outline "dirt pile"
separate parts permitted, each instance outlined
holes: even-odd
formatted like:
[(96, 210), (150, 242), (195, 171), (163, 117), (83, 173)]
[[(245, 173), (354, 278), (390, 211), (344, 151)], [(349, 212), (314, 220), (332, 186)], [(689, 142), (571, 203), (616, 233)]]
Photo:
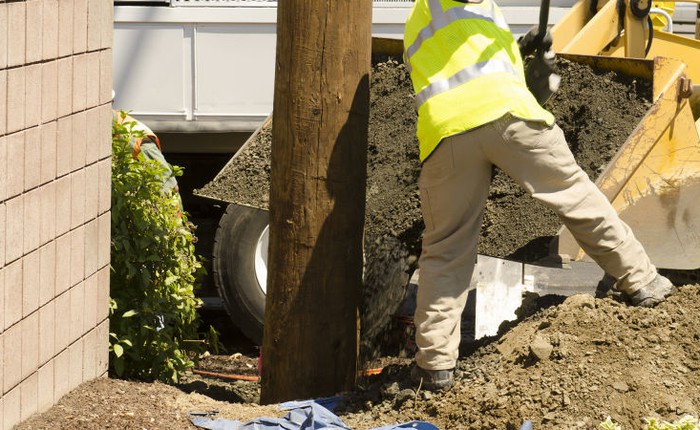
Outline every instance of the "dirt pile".
[[(379, 375), (360, 380), (357, 391), (344, 394), (345, 400), (335, 412), (352, 430), (362, 430), (419, 419), (430, 422), (444, 430), (518, 429), (524, 419), (531, 419), (536, 430), (595, 429), (608, 415), (627, 430), (641, 429), (645, 417), (658, 417), (670, 421), (687, 414), (699, 416), (700, 409), (700, 285), (682, 287), (678, 294), (654, 309), (632, 308), (612, 297), (594, 299), (587, 296), (574, 296), (564, 301), (543, 300), (539, 311), (522, 319), (501, 337), (484, 341), (480, 348), (460, 358), (455, 386), (447, 393), (417, 392), (407, 386), (409, 369), (408, 360), (396, 360)], [(212, 398), (159, 384), (98, 379), (81, 385), (48, 411), (25, 422), (18, 429), (69, 429), (146, 428), (153, 430), (192, 429), (186, 417), (187, 412), (221, 411), (217, 417), (244, 420), (265, 416), (280, 416), (284, 414), (275, 408), (242, 403), (220, 391)], [(255, 362), (254, 357), (247, 360), (225, 358), (214, 361), (210, 370), (228, 373), (245, 373)], [(259, 383), (222, 380), (218, 383), (234, 391), (259, 392)]]
[(158, 382), (150, 383), (99, 378), (83, 384), (62, 398), (58, 404), (42, 414), (33, 416), (15, 428), (15, 430), (90, 430), (123, 429), (174, 430), (196, 428), (190, 423), (188, 412), (209, 412), (216, 409), (223, 416), (232, 417), (244, 421), (263, 416), (282, 415), (277, 407), (217, 401), (208, 396), (196, 393), (186, 393), (175, 387)]
[(399, 422), (416, 419), (432, 422), (442, 429), (518, 429), (525, 419), (533, 420), (535, 429), (593, 429), (609, 415), (628, 430), (641, 428), (644, 417), (659, 417), (670, 420), (689, 414), (697, 416), (700, 410), (700, 322), (695, 317), (700, 309), (700, 285), (682, 287), (678, 294), (655, 309), (632, 308), (612, 297), (597, 299), (581, 295), (571, 297), (559, 305), (544, 308), (519, 323), (500, 339), (491, 341), (458, 362), (459, 379), (451, 391), (444, 394), (416, 393), (405, 386), (409, 367), (401, 366), (386, 369), (383, 374), (349, 397), (340, 416), (352, 429), (366, 429), (379, 422)]
[[(389, 235), (405, 244), (410, 255), (417, 256), (422, 227), (417, 182), (420, 167), (415, 129), (416, 117), (409, 74), (398, 59), (384, 58), (374, 62), (371, 83), (368, 161), (366, 232), (368, 245)], [(651, 83), (610, 72), (596, 71), (585, 65), (559, 59), (558, 66), (562, 79), (560, 89), (545, 105), (556, 117), (578, 162), (593, 179), (598, 176), (650, 107)], [(479, 252), (498, 257), (511, 257), (531, 261), (541, 256), (547, 250), (540, 244), (555, 234), (560, 224), (555, 214), (531, 199), (524, 190), (498, 169), (494, 167), (494, 176), (484, 216)], [(195, 192), (200, 195), (216, 198), (226, 202), (242, 204), (267, 209), (269, 196), (271, 128), (268, 122), (213, 181)], [(526, 247), (532, 241), (541, 246)]]
[[(420, 167), (415, 129), (416, 117), (409, 73), (399, 60), (391, 58), (377, 58), (374, 62), (371, 81), (365, 232), (366, 273), (362, 307), (363, 351), (367, 359), (375, 358), (383, 353), (381, 345), (390, 343), (386, 329), (401, 300), (409, 275), (414, 269), (420, 249), (420, 238), (423, 227), (417, 183)], [(555, 115), (566, 135), (574, 155), (589, 175), (596, 178), (648, 109), (651, 90), (649, 83), (623, 77), (612, 72), (599, 73), (587, 66), (560, 59), (559, 64), (562, 81), (560, 90), (546, 105)], [(478, 252), (488, 255), (532, 261), (548, 254), (547, 245), (560, 226), (560, 222), (554, 213), (533, 200), (526, 192), (498, 169), (494, 167), (494, 177), (484, 216)], [(249, 142), (212, 182), (195, 192), (201, 195), (264, 209), (268, 208), (271, 140), (271, 126), (269, 122), (251, 138)]]

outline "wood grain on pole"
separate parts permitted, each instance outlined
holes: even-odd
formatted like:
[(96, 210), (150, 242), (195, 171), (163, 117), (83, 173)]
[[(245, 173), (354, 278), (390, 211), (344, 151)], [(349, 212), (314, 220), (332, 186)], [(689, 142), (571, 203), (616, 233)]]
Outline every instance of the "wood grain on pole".
[(330, 395), (353, 388), (357, 370), (359, 324), (357, 311), (362, 283), (362, 240), (365, 200), (367, 133), (369, 110), (369, 73), (371, 61), (371, 0), (279, 1), (277, 20), (277, 50), (272, 140), (268, 277), (262, 361), (261, 402), (268, 403)]

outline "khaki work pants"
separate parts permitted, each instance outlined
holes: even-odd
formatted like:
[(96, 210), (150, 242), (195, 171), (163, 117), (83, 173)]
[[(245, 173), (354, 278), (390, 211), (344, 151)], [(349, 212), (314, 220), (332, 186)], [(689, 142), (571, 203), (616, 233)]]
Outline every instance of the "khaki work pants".
[(535, 198), (556, 212), (584, 250), (610, 275), (617, 279), (617, 289), (630, 294), (656, 277), (656, 269), (651, 263), (642, 246), (605, 197), (576, 162), (559, 127), (526, 121), (506, 115), (500, 119), (473, 130), (444, 139), (423, 165), (419, 181), (422, 208), (425, 224), (422, 253), (419, 262), (420, 276), (415, 317), (417, 351), (416, 362), (421, 368), (433, 370), (451, 369), (456, 365), (460, 336), (460, 318), (465, 305), (476, 256), (482, 216), (490, 185), (492, 164), (498, 166)]

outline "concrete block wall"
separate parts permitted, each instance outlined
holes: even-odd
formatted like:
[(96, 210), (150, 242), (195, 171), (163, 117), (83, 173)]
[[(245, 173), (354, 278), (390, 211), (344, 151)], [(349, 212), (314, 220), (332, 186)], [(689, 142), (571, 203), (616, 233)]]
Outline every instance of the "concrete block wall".
[(77, 385), (106, 373), (108, 361), (108, 308), (110, 241), (111, 112), (112, 2), (108, 0), (0, 0), (0, 429), (9, 429), (33, 414), (46, 410)]

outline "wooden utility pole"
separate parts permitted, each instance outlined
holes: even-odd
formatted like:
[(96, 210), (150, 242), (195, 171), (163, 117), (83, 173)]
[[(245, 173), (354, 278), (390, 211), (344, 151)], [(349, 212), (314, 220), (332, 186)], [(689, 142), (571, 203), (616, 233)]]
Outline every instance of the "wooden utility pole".
[(278, 2), (275, 91), (273, 108), (268, 275), (262, 363), (261, 402), (266, 404), (296, 399), (306, 399), (330, 395), (353, 388), (357, 370), (359, 324), (358, 307), (362, 282), (362, 243), (365, 203), (367, 136), (369, 112), (369, 74), (371, 63), (371, 0), (295, 0)]

